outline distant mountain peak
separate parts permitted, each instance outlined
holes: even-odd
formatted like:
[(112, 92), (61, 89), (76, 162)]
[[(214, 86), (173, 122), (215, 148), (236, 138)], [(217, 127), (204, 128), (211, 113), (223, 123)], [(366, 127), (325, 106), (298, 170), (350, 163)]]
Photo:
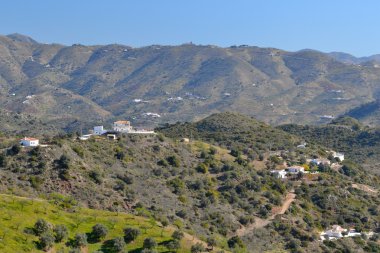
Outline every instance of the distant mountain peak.
[(10, 34), (5, 37), (7, 37), (19, 42), (21, 42), (37, 44), (38, 42), (30, 37), (22, 34), (16, 33), (12, 33), (14, 34)]

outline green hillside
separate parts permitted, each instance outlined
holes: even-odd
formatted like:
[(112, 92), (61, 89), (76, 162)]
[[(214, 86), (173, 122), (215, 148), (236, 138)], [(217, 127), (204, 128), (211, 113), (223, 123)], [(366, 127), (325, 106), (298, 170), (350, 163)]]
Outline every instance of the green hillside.
[[(108, 231), (107, 235), (98, 242), (89, 241), (86, 245), (82, 247), (82, 252), (111, 252), (116, 252), (110, 246), (115, 238), (124, 236), (123, 228), (132, 227), (140, 230), (141, 234), (133, 241), (128, 243), (124, 248), (129, 252), (140, 252), (143, 247), (143, 242), (146, 237), (154, 238), (158, 244), (156, 248), (157, 252), (166, 252), (169, 250), (164, 246), (172, 240), (171, 236), (174, 230), (172, 227), (163, 227), (154, 220), (123, 213), (118, 213), (84, 208), (79, 205), (75, 205), (73, 201), (58, 195), (52, 196), (49, 201), (38, 199), (32, 199), (7, 195), (0, 195), (0, 205), (2, 216), (0, 220), (0, 234), (1, 238), (0, 247), (0, 251), (9, 253), (32, 252), (44, 252), (38, 246), (39, 238), (30, 232), (38, 219), (43, 219), (53, 225), (64, 225), (68, 230), (68, 237), (59, 243), (54, 243), (53, 250), (48, 252), (69, 252), (69, 249), (75, 249), (75, 247), (66, 244), (78, 233), (86, 234), (90, 235), (93, 226), (97, 224), (101, 224), (105, 226)], [(193, 243), (187, 239), (182, 239), (181, 247), (178, 252), (190, 252), (190, 247)]]

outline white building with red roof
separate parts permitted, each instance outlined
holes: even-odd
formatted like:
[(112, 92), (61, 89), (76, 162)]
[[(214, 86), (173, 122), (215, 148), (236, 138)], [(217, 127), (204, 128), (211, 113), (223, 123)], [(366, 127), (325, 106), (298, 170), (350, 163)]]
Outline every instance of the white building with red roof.
[(20, 140), (20, 145), (28, 147), (32, 147), (39, 146), (39, 139), (28, 137), (24, 137), (24, 138)]
[(132, 127), (130, 123), (130, 121), (122, 120), (121, 120), (113, 123), (113, 130), (117, 132), (126, 133), (132, 132)]

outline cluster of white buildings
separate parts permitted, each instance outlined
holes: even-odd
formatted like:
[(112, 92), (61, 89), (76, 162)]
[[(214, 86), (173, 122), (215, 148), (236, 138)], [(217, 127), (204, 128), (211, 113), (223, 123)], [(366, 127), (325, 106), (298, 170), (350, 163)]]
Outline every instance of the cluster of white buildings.
[(107, 135), (107, 137), (111, 139), (116, 139), (116, 137), (115, 133), (137, 134), (155, 134), (155, 132), (150, 130), (140, 129), (134, 129), (129, 121), (123, 120), (119, 120), (121, 121), (116, 121), (113, 123), (112, 130), (105, 129), (103, 126), (94, 126), (92, 133), (80, 136), (80, 140), (85, 140), (89, 139), (92, 135), (98, 135), (96, 136), (108, 134)]
[(353, 237), (360, 236), (363, 234), (364, 234), (369, 237), (371, 237), (375, 234), (373, 232), (369, 232), (365, 233), (358, 232), (354, 229), (345, 229), (338, 225), (333, 225), (331, 229), (324, 231), (320, 233), (320, 240), (323, 241), (327, 239), (332, 240), (334, 240), (346, 237)]

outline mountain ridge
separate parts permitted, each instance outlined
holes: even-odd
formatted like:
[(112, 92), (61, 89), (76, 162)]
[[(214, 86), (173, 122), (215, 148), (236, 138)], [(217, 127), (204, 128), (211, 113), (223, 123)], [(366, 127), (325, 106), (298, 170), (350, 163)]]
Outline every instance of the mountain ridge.
[[(331, 55), (312, 50), (292, 52), (271, 48), (263, 48), (242, 45), (225, 48), (220, 47), (189, 44), (174, 46), (155, 45), (138, 48), (115, 44), (108, 45), (86, 46), (78, 44), (67, 46), (56, 44), (42, 44), (21, 35), (0, 36), (0, 104), (4, 109), (45, 119), (60, 117), (64, 118), (64, 125), (70, 125), (77, 120), (88, 124), (90, 118), (105, 124), (117, 118), (127, 118), (137, 125), (154, 127), (161, 123), (197, 120), (216, 112), (231, 111), (250, 115), (271, 124), (300, 122), (316, 124), (326, 123), (325, 115), (337, 116), (344, 114), (351, 109), (376, 99), (379, 93), (380, 72), (375, 63), (364, 65), (347, 64), (335, 59)], [(149, 113), (157, 113), (160, 117), (152, 118)], [(33, 95), (41, 100), (25, 99)], [(73, 110), (69, 105), (77, 105)]]

